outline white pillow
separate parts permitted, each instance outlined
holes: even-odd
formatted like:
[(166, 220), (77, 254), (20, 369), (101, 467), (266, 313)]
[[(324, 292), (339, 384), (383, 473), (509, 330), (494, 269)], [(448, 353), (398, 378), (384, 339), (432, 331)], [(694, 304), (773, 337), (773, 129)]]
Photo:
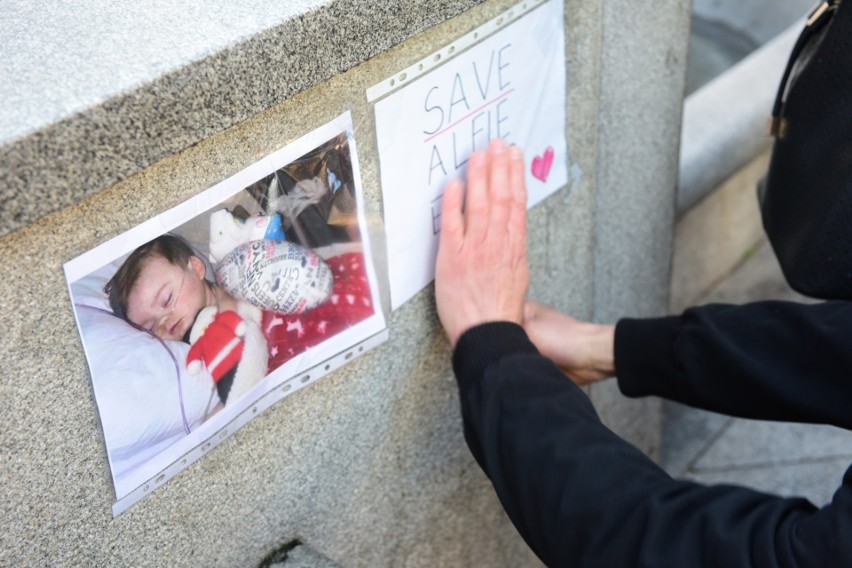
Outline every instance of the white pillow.
[(186, 372), (185, 359), (189, 346), (181, 341), (162, 341), (113, 315), (109, 309), (103, 287), (124, 259), (119, 259), (71, 285), (72, 296), (92, 377), (92, 381), (114, 479), (118, 486), (118, 480), (187, 434), (187, 427), (192, 430), (203, 422), (208, 413), (218, 401), (213, 381), (207, 371), (191, 376)]

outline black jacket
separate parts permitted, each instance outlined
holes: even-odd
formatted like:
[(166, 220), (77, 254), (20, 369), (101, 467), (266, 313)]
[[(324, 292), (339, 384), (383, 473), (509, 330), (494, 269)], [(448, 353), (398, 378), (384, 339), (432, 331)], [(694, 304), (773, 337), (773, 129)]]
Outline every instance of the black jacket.
[[(707, 486), (673, 479), (642, 453), (610, 431), (600, 421), (587, 396), (534, 348), (521, 327), (508, 323), (489, 323), (470, 330), (461, 337), (452, 359), (460, 390), (465, 436), (472, 453), (491, 480), (508, 515), (531, 548), (550, 566), (657, 567), (835, 566), (852, 568), (852, 467), (847, 472), (830, 505), (819, 510), (805, 499), (782, 498), (735, 486)], [(620, 387), (627, 396), (657, 395), (707, 409), (744, 417), (825, 423), (848, 428), (852, 425), (852, 304), (841, 302), (807, 305), (779, 302), (763, 302), (740, 306), (714, 305), (689, 310), (681, 316), (647, 320), (622, 320), (616, 327), (615, 355)]]

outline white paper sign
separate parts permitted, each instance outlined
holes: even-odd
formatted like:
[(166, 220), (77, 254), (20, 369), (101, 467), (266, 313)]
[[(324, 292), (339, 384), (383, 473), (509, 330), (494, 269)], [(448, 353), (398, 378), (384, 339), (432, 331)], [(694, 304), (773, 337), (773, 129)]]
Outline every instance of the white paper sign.
[[(519, 5), (427, 59), (426, 63), (461, 50), (465, 41), (474, 38), (472, 47), (375, 103), (375, 112), (388, 252), (388, 266), (392, 308), (396, 309), (433, 280), (443, 188), (450, 179), (465, 176), (469, 153), (486, 148), (489, 140), (500, 137), (523, 148), (526, 154), (528, 196), (531, 207), (567, 183), (566, 111), (563, 1), (549, 0), (524, 13)], [(383, 89), (381, 83), (367, 92), (370, 99)], [(408, 76), (408, 70), (384, 85), (397, 83)], [(477, 41), (490, 30), (496, 30), (483, 41)]]

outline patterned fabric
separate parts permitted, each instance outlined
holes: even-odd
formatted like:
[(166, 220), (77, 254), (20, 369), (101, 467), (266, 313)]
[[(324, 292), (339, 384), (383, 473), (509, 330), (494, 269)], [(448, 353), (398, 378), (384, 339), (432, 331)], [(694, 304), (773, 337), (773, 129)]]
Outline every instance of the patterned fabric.
[(240, 245), (227, 254), (215, 269), (216, 282), (235, 298), (247, 301), (263, 310), (270, 310), (285, 314), (299, 314), (312, 309), (326, 301), (332, 288), (332, 275), (326, 263), (311, 250), (289, 241), (257, 240)]
[(329, 299), (318, 307), (298, 315), (285, 315), (269, 311), (263, 311), (262, 329), (267, 339), (269, 348), (269, 373), (288, 360), (372, 315), (374, 310), (370, 289), (365, 270), (365, 261), (362, 253), (347, 253), (329, 258), (325, 261), (334, 274), (334, 286)]

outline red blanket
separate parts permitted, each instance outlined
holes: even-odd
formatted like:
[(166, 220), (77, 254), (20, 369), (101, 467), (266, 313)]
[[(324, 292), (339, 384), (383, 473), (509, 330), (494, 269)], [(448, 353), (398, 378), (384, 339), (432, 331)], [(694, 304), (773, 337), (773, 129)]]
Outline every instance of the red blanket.
[(334, 286), (329, 300), (314, 309), (298, 315), (286, 315), (267, 311), (263, 312), (262, 329), (267, 339), (269, 350), (269, 363), (267, 372), (271, 372), (286, 361), (374, 314), (372, 298), (365, 270), (363, 253), (346, 253), (325, 260), (334, 273)]

